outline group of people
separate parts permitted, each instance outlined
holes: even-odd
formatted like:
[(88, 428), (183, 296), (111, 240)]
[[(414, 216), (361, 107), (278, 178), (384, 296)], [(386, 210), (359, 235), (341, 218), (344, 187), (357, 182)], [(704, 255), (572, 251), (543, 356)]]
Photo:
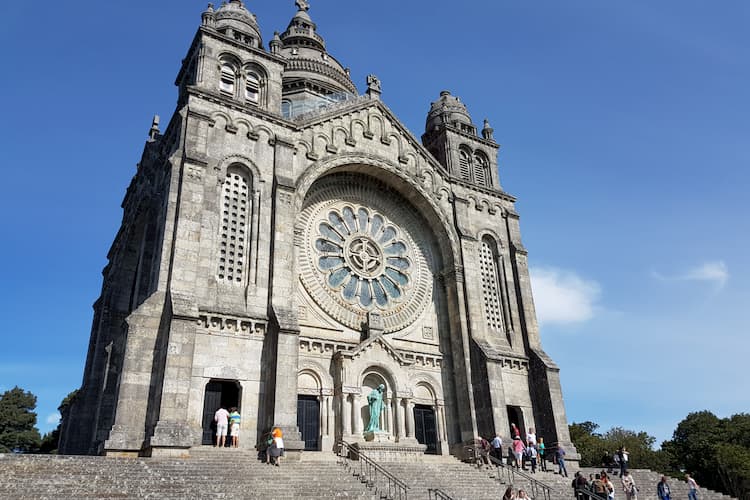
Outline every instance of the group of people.
[[(602, 467), (606, 467), (609, 473), (613, 473), (613, 469), (619, 469), (620, 473), (619, 474), (621, 478), (628, 467), (629, 457), (629, 453), (626, 447), (622, 446), (613, 454), (606, 453), (602, 459)], [(616, 471), (614, 474), (617, 475)]]
[[(222, 406), (214, 413), (214, 420), (216, 428), (216, 440), (214, 445), (223, 448), (228, 445), (234, 448), (239, 448), (239, 440), (241, 417), (236, 407), (232, 407), (228, 410)], [(265, 446), (265, 456), (267, 464), (278, 466), (280, 457), (284, 456), (284, 449), (283, 434), (280, 428), (274, 428), (271, 433), (267, 434), (263, 443)], [(231, 439), (228, 444), (226, 440), (228, 434)]]
[[(547, 471), (547, 449), (542, 437), (537, 438), (533, 428), (529, 428), (524, 440), (522, 439), (520, 430), (515, 424), (511, 424), (512, 441), (508, 448), (507, 465), (520, 469), (527, 470), (527, 465), (531, 473), (536, 473), (538, 464), (541, 471)], [(490, 442), (481, 437), (477, 437), (477, 445), (480, 457), (485, 464), (489, 464), (489, 456), (494, 457), (498, 462), (503, 463), (503, 441), (498, 433)], [(555, 461), (558, 465), (559, 473), (567, 478), (567, 471), (565, 467), (565, 450), (559, 445), (555, 451)]]
[[(601, 499), (614, 500), (615, 494), (615, 488), (606, 471), (602, 470), (599, 474), (590, 474), (588, 480), (581, 472), (576, 472), (572, 485), (576, 500), (588, 500)], [(627, 500), (636, 500), (639, 491), (634, 478), (626, 468), (621, 474), (620, 478), (621, 488)], [(662, 476), (656, 487), (657, 495), (660, 500), (672, 500), (672, 492), (666, 476)], [(690, 475), (686, 475), (686, 481), (688, 488), (688, 500), (697, 500), (698, 484)]]
[(513, 485), (509, 485), (506, 489), (502, 500), (531, 500), (527, 493), (524, 489), (518, 489), (517, 492), (514, 489)]
[(239, 438), (241, 417), (236, 407), (231, 407), (228, 412), (224, 407), (220, 407), (214, 414), (214, 421), (216, 425), (216, 439), (215, 446), (223, 448), (227, 444), (226, 440), (228, 432), (231, 439), (230, 447), (238, 448), (239, 444)]

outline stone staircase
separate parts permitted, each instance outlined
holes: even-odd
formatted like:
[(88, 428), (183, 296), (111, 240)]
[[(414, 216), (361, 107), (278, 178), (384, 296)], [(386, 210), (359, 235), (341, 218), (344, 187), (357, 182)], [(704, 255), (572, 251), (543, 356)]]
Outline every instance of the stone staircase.
[[(658, 500), (656, 489), (657, 483), (661, 480), (662, 474), (657, 472), (646, 469), (629, 469), (630, 473), (633, 477), (639, 490), (638, 495), (638, 500)], [(672, 500), (688, 500), (688, 487), (684, 480), (682, 481), (668, 477), (667, 480), (670, 487)], [(731, 500), (733, 497), (718, 492), (701, 487), (698, 493), (699, 500)], [(612, 474), (608, 474), (615, 486), (616, 500), (619, 498), (624, 500), (625, 496), (621, 491), (621, 487), (620, 478)], [(588, 478), (589, 474), (599, 472), (603, 469), (587, 468), (582, 468), (581, 471)]]
[(295, 462), (282, 459), (279, 468), (259, 462), (255, 453), (241, 450), (208, 448), (191, 451), (191, 458), (152, 458), (122, 459), (107, 457), (24, 455), (0, 455), (0, 500), (89, 499), (241, 499), (245, 498), (282, 499), (323, 499), (330, 498), (375, 499), (374, 494), (336, 463), (334, 454), (318, 460), (308, 458)]
[[(129, 459), (105, 457), (26, 455), (0, 455), (0, 500), (91, 499), (252, 499), (321, 499), (332, 498), (373, 499), (378, 497), (341, 465), (332, 453), (305, 453), (300, 461), (282, 460), (280, 468), (258, 462), (255, 452), (207, 447), (191, 450), (191, 458), (147, 458)], [(439, 488), (456, 500), (500, 499), (508, 484), (507, 474), (498, 474), (494, 467), (479, 467), (448, 457), (425, 455), (419, 463), (399, 462), (385, 462), (380, 465), (409, 486), (408, 495), (409, 500), (429, 499), (429, 488)], [(537, 472), (535, 478), (551, 488), (551, 500), (573, 500), (572, 476), (567, 478), (550, 472)], [(638, 500), (656, 500), (656, 483), (662, 478), (659, 473), (647, 470), (630, 469), (640, 490)], [(670, 480), (673, 500), (687, 500), (687, 487), (684, 481)], [(698, 500), (732, 500), (728, 496), (701, 488)], [(513, 490), (524, 489), (532, 495), (533, 488), (525, 478), (515, 475)], [(613, 477), (616, 500), (625, 500), (618, 477)], [(581, 469), (586, 476), (601, 469)]]

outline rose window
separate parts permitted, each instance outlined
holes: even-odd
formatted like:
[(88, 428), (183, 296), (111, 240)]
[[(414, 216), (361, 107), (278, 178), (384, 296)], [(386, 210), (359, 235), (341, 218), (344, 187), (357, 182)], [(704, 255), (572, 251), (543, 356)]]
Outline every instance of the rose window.
[(400, 235), (399, 229), (382, 215), (364, 207), (356, 208), (346, 206), (341, 209), (330, 209), (325, 220), (319, 223), (315, 244), (318, 268), (325, 273), (325, 283), (348, 303), (355, 304), (367, 309), (374, 307), (385, 309), (401, 300), (410, 282), (412, 263), (408, 256), (408, 245)]

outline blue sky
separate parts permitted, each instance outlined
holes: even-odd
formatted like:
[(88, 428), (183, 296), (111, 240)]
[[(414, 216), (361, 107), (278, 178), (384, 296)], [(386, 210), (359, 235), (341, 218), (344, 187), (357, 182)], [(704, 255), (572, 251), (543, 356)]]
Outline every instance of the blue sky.
[[(750, 30), (750, 5), (747, 1), (641, 0), (606, 2), (599, 0), (406, 1), (352, 2), (313, 0), (310, 12), (333, 55), (349, 68), (361, 91), (368, 73), (380, 76), (385, 102), (419, 138), (430, 103), (444, 88), (463, 98), (476, 123), (488, 117), (501, 144), (500, 177), (504, 189), (517, 196), (545, 349), (559, 363), (569, 420), (644, 430), (661, 440), (669, 438), (677, 422), (691, 411), (709, 409), (722, 416), (750, 410), (750, 391), (742, 388), (741, 372), (750, 354), (750, 324), (745, 309), (750, 302), (750, 216), (746, 201), (750, 186)], [(4, 182), (0, 186), (0, 315), (4, 318), (0, 354), (0, 391), (18, 385), (38, 395), (39, 427), (44, 431), (54, 428), (56, 405), (81, 382), (94, 300), (98, 297), (106, 254), (122, 218), (120, 203), (139, 157), (153, 113), (166, 123), (176, 104), (174, 80), (206, 5), (203, 0), (80, 3), (41, 1), (4, 3), (0, 34), (5, 69), (0, 84), (0, 162)], [(286, 27), (295, 10), (292, 0), (247, 1), (259, 20), (265, 42)]]

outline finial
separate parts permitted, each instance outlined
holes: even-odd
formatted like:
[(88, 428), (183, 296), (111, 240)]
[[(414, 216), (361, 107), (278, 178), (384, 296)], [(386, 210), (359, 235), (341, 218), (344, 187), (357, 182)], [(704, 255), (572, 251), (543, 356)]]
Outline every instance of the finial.
[(159, 125), (160, 119), (159, 115), (154, 115), (149, 133), (149, 141), (154, 141), (160, 134)]
[(379, 99), (382, 92), (381, 83), (378, 77), (373, 74), (367, 75), (367, 84), (368, 88), (366, 93), (370, 98)]
[(295, 0), (295, 3), (298, 8), (298, 10), (303, 11), (308, 11), (310, 7), (309, 2), (306, 0)]
[(485, 117), (484, 121), (483, 128), (481, 132), (484, 139), (487, 140), (494, 140), (493, 134), (494, 130), (490, 125), (489, 121)]

